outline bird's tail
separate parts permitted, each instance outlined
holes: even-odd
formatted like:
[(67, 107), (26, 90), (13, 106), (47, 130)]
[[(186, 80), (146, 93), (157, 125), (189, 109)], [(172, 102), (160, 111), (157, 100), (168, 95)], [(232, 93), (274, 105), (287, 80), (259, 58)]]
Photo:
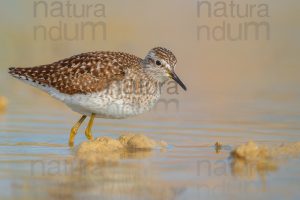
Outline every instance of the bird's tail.
[(45, 86), (46, 88), (46, 84), (44, 80), (39, 79), (39, 76), (40, 72), (37, 67), (26, 68), (16, 67), (10, 67), (8, 73), (12, 75), (14, 77), (30, 85), (44, 89)]
[(29, 69), (31, 68), (24, 68), (14, 67), (10, 67), (8, 73), (12, 75), (14, 77), (18, 79), (24, 80), (27, 81), (25, 80), (30, 80), (30, 76), (28, 72), (30, 72)]
[(23, 75), (22, 76), (22, 72), (20, 68), (12, 67), (10, 67), (8, 73), (12, 75), (13, 77), (18, 78), (20, 79)]

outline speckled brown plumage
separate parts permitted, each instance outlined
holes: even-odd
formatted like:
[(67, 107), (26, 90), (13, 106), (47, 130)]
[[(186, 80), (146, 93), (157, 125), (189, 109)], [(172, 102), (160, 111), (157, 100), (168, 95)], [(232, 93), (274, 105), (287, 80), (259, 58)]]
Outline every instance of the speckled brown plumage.
[(125, 75), (127, 68), (138, 68), (142, 60), (136, 56), (120, 52), (110, 52), (100, 51), (98, 52), (92, 52), (79, 54), (47, 65), (43, 65), (29, 68), (9, 68), (9, 73), (15, 77), (21, 79), (33, 82), (39, 85), (44, 86), (52, 87), (63, 93), (72, 95), (73, 94), (84, 94), (102, 91), (105, 88), (111, 83), (122, 79)]

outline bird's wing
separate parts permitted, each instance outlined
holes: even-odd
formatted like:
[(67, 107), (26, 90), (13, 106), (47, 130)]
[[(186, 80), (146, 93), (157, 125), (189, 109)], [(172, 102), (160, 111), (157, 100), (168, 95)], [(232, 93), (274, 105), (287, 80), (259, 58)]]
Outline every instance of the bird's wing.
[(112, 82), (120, 80), (125, 77), (126, 69), (140, 66), (141, 58), (126, 53), (118, 52), (106, 52), (103, 51), (99, 52), (92, 52), (76, 55), (53, 63), (48, 65), (44, 65), (28, 68), (10, 68), (8, 72), (15, 77), (29, 82), (48, 87), (52, 87), (63, 93), (72, 95), (73, 94), (84, 94), (102, 91), (112, 83)]

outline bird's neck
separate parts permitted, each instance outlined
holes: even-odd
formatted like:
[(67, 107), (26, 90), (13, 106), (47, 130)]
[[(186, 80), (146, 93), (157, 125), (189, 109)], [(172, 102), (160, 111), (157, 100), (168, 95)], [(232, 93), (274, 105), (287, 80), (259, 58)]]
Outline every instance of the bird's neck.
[(167, 77), (163, 76), (162, 76), (160, 72), (154, 68), (150, 66), (145, 63), (142, 62), (142, 63), (141, 67), (143, 71), (148, 77), (150, 79), (154, 82), (156, 82), (161, 85), (163, 85), (168, 79)]

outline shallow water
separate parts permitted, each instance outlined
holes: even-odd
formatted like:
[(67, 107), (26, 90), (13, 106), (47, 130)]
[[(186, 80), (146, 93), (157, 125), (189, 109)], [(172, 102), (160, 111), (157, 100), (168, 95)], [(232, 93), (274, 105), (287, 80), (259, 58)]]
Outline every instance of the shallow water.
[[(10, 88), (4, 89), (1, 95), (5, 95), (10, 100), (6, 112), (0, 115), (0, 177), (1, 199), (105, 199), (205, 199), (209, 198), (218, 199), (280, 199), (284, 198), (293, 199), (298, 199), (300, 195), (299, 189), (300, 173), (299, 165), (300, 161), (298, 156), (281, 161), (274, 167), (267, 168), (262, 170), (256, 167), (245, 167), (240, 163), (234, 163), (230, 157), (230, 153), (236, 146), (251, 140), (267, 146), (273, 146), (291, 142), (300, 141), (299, 106), (300, 94), (294, 91), (281, 93), (269, 91), (262, 94), (228, 94), (216, 93), (204, 94), (202, 98), (193, 99), (181, 95), (177, 97), (180, 101), (179, 111), (172, 109), (166, 112), (159, 109), (139, 117), (123, 120), (109, 120), (97, 119), (93, 131), (94, 137), (107, 136), (116, 138), (123, 134), (131, 133), (144, 135), (158, 141), (162, 140), (168, 143), (168, 148), (118, 154), (115, 160), (105, 162), (93, 163), (87, 163), (76, 160), (75, 149), (67, 146), (69, 130), (79, 117), (62, 104), (33, 88), (3, 75), (2, 83), (10, 84)], [(75, 140), (76, 146), (86, 140), (81, 128)], [(214, 143), (219, 142), (223, 145), (221, 149), (216, 151)], [(246, 170), (236, 171), (241, 167)]]

